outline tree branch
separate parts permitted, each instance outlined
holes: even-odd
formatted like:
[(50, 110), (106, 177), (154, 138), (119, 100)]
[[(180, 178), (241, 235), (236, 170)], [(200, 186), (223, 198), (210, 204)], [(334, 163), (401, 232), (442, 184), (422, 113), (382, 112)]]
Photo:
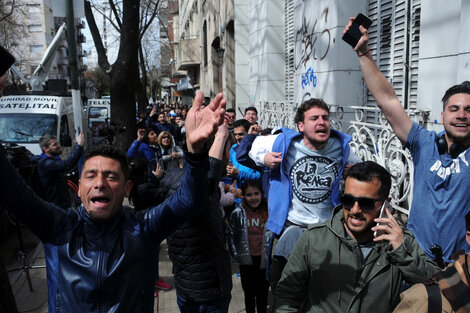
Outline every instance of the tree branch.
[(114, 15), (119, 28), (120, 29), (122, 29), (122, 23), (119, 15), (114, 2), (115, 1), (109, 0), (109, 4)]
[(112, 69), (111, 65), (110, 65), (107, 57), (106, 50), (104, 46), (93, 14), (91, 9), (91, 5), (89, 1), (85, 1), (85, 14), (88, 25), (97, 51), (98, 59), (98, 63), (100, 67), (105, 73), (109, 75)]

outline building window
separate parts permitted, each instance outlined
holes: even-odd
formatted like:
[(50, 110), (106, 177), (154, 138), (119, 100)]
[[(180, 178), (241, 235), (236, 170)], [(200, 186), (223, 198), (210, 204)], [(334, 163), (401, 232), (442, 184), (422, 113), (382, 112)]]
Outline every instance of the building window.
[(40, 4), (27, 4), (27, 12), (30, 13), (39, 13), (41, 12), (40, 8)]
[(43, 54), (44, 50), (43, 49), (43, 45), (32, 45), (28, 46), (30, 47), (30, 53), (33, 54)]
[(28, 30), (30, 33), (37, 32), (42, 32), (42, 25), (40, 24), (33, 24), (35, 25), (30, 25), (28, 26)]

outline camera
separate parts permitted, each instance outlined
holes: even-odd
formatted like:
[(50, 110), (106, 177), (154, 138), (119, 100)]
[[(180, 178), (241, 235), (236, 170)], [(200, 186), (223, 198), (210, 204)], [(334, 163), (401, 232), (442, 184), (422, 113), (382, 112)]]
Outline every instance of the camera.
[(108, 143), (111, 144), (114, 142), (115, 135), (118, 134), (122, 134), (126, 132), (126, 126), (121, 124), (118, 124), (113, 122), (109, 122), (109, 119), (106, 119), (105, 123), (104, 123), (100, 125), (96, 128), (96, 135), (100, 137), (106, 137), (102, 140), (107, 140)]

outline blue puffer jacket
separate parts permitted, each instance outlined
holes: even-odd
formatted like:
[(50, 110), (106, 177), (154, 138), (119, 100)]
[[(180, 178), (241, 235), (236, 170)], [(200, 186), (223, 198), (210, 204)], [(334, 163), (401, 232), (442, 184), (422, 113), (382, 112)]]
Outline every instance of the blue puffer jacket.
[(83, 149), (80, 145), (76, 144), (71, 154), (66, 160), (62, 160), (59, 158), (53, 158), (43, 154), (34, 156), (31, 158), (31, 162), (37, 162), (37, 170), (39, 178), (46, 192), (44, 200), (52, 202), (64, 209), (70, 208), (71, 203), (71, 199), (69, 195), (68, 186), (66, 180), (65, 173), (71, 170), (77, 165), (80, 158), (83, 153)]
[[(289, 173), (286, 172), (284, 163), (287, 158), (283, 158), (280, 166), (271, 170), (270, 177), (270, 189), (268, 201), (269, 205), (269, 218), (266, 227), (276, 234), (280, 234), (284, 226), (288, 214), (289, 206), (292, 200), (292, 183), (289, 177)], [(338, 176), (332, 187), (332, 201), (334, 206), (339, 205), (339, 187), (344, 168), (350, 154), (350, 150), (349, 143), (352, 139), (350, 135), (331, 129), (331, 137), (336, 137), (340, 139), (343, 151), (342, 163), (339, 169)], [(293, 139), (302, 136), (302, 134), (289, 128), (282, 128), (282, 132), (276, 139), (272, 148), (272, 152), (282, 152), (283, 157), (288, 155), (287, 151)]]
[(186, 166), (184, 179), (179, 190), (159, 206), (135, 213), (125, 208), (106, 222), (98, 222), (91, 219), (83, 207), (76, 210), (64, 211), (53, 204), (40, 200), (21, 179), (5, 157), (3, 148), (0, 146), (0, 171), (2, 175), (0, 182), (0, 194), (2, 205), (14, 214), (44, 242), (56, 246), (58, 251), (58, 282), (55, 298), (49, 300), (55, 302), (55, 312), (153, 312), (153, 297), (158, 246), (161, 240), (167, 236), (186, 220), (198, 214), (208, 203), (207, 173), (208, 167), (208, 157), (201, 155), (189, 155), (185, 157)]

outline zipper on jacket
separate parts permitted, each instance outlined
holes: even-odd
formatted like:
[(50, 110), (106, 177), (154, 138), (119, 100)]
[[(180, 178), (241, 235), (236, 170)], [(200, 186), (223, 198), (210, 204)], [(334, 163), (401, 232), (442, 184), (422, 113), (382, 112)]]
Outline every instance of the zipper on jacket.
[(98, 300), (98, 311), (99, 313), (104, 312), (103, 307), (101, 292), (101, 281), (102, 277), (103, 257), (103, 248), (105, 240), (105, 225), (101, 225), (100, 230), (101, 240), (99, 249), (98, 262), (97, 284)]

